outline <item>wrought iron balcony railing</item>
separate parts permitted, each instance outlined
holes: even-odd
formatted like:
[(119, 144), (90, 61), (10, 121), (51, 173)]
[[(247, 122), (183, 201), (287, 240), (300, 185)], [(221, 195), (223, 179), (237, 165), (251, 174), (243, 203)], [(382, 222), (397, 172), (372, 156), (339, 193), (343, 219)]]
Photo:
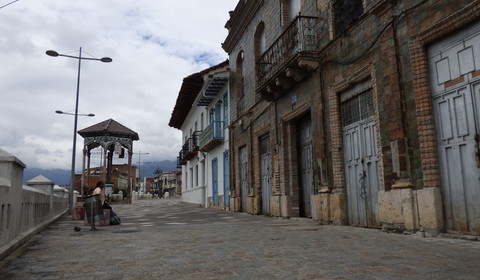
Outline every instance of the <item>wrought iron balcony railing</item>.
[(305, 52), (316, 52), (318, 49), (318, 37), (316, 29), (316, 17), (298, 16), (291, 24), (262, 56), (257, 62), (257, 86), (261, 86), (266, 82), (288, 61), (298, 53)]
[(192, 136), (191, 138), (187, 139), (179, 153), (179, 163), (182, 165), (186, 164), (186, 162), (195, 156), (199, 149), (199, 140), (198, 142), (199, 137), (199, 133), (197, 130)]
[(222, 121), (214, 121), (201, 133), (199, 138), (200, 146), (200, 150), (203, 152), (208, 152), (220, 144), (223, 143), (224, 139), (224, 122)]

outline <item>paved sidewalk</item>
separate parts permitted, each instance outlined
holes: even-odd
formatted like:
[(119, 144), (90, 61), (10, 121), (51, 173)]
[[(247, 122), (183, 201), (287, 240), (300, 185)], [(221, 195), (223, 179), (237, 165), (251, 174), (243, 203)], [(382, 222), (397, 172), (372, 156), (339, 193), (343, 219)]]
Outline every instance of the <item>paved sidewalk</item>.
[[(73, 221), (67, 216), (60, 219), (23, 246), (0, 264), (0, 279), (213, 279), (414, 279), (480, 279), (480, 242), (440, 238), (420, 238), (413, 235), (388, 234), (377, 230), (342, 226), (321, 226), (310, 220), (294, 219), (280, 219), (200, 208), (181, 202), (177, 199), (156, 199), (135, 201), (133, 205), (115, 205), (114, 209), (122, 219), (122, 225), (101, 227), (95, 232), (78, 221)], [(73, 231), (74, 226), (81, 226), (81, 232)]]

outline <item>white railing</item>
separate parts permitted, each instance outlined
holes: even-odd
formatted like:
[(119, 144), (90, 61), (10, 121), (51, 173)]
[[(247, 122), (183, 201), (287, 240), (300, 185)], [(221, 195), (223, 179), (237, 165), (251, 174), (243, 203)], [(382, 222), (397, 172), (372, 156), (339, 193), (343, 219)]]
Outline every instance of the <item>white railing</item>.
[(54, 190), (54, 185), (50, 186), (46, 189), (38, 189), (22, 185), (24, 164), (15, 157), (0, 149), (0, 260), (24, 243), (30, 238), (67, 211), (68, 207), (68, 198), (63, 191), (58, 192)]

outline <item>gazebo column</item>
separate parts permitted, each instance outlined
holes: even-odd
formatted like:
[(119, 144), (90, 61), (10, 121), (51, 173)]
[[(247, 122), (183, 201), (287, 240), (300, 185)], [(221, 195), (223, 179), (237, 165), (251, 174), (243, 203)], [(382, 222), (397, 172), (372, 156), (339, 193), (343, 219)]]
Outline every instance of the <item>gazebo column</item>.
[(104, 148), (103, 166), (102, 176), (102, 180), (105, 184), (106, 180), (107, 164), (108, 149), (106, 148)]
[(113, 161), (114, 151), (114, 147), (113, 145), (109, 147), (108, 152), (107, 169), (105, 184), (107, 181), (111, 181), (111, 176), (113, 168)]
[(133, 142), (132, 145), (130, 149), (129, 148), (128, 158), (128, 162), (129, 170), (128, 175), (127, 194), (127, 203), (132, 203), (132, 183), (134, 174), (132, 165), (133, 147)]
[(87, 191), (91, 190), (90, 189), (90, 177), (91, 169), (90, 171), (91, 161), (91, 151), (92, 150), (88, 149), (87, 156), (87, 164), (86, 179), (86, 183)]

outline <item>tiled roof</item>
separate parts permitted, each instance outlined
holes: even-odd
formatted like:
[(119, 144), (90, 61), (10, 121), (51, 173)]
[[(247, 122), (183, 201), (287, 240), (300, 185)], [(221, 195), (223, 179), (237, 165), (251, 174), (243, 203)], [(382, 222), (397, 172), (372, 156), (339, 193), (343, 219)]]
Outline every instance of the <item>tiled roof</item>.
[(196, 98), (203, 87), (204, 83), (203, 75), (209, 72), (227, 65), (229, 61), (225, 59), (225, 61), (217, 65), (211, 67), (202, 71), (191, 75), (183, 79), (183, 82), (179, 93), (177, 99), (176, 104), (172, 113), (171, 118), (169, 122), (169, 126), (175, 128), (180, 129), (188, 114)]
[(79, 134), (83, 137), (102, 136), (106, 135), (113, 136), (117, 136), (130, 138), (133, 140), (139, 140), (139, 137), (137, 133), (112, 119), (107, 120), (94, 125), (78, 131)]

